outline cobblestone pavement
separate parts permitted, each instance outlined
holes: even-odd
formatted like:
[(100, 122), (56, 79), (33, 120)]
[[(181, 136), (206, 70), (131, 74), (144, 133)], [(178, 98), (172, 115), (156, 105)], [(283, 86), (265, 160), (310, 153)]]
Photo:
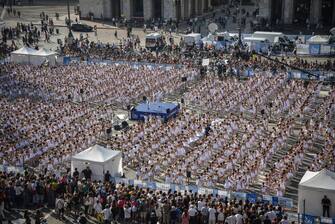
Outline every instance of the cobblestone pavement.
[[(59, 29), (59, 34), (52, 35), (48, 43), (44, 41), (43, 35), (39, 43), (39, 47), (44, 47), (48, 49), (56, 50), (57, 46), (57, 39), (61, 39), (63, 42), (64, 37), (68, 35), (68, 29), (65, 25), (65, 20), (67, 17), (67, 6), (64, 4), (60, 5), (53, 5), (47, 6), (43, 5), (37, 6), (13, 6), (16, 10), (21, 12), (21, 18), (11, 15), (6, 15), (5, 18), (6, 26), (10, 26), (14, 27), (19, 22), (26, 23), (41, 24), (40, 13), (43, 12), (53, 19), (56, 29)], [(74, 7), (72, 4), (70, 7), (71, 13), (70, 17), (73, 22), (77, 18), (79, 22), (87, 24), (91, 26), (96, 25), (98, 28), (96, 36), (94, 32), (82, 33), (85, 38), (87, 34), (88, 36), (89, 40), (97, 42), (98, 41), (105, 43), (114, 43), (118, 44), (122, 38), (126, 38), (127, 33), (126, 29), (122, 29), (111, 25), (111, 22), (91, 21), (80, 21), (79, 16), (74, 14)], [(141, 28), (134, 28), (132, 33), (140, 38), (141, 42), (141, 46), (145, 46), (145, 34)], [(180, 39), (180, 35), (174, 33), (175, 41), (178, 43)], [(79, 38), (81, 32), (73, 32), (74, 38)], [(16, 40), (18, 47), (22, 46), (22, 40)], [(56, 12), (60, 14), (59, 20), (56, 20), (55, 14)], [(115, 30), (117, 30), (118, 38), (115, 38)]]

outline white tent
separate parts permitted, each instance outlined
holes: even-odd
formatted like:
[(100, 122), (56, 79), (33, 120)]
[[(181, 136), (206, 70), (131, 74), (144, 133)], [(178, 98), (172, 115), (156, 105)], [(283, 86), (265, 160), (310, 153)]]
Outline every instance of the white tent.
[(92, 180), (103, 180), (105, 172), (109, 171), (112, 176), (120, 176), (123, 174), (122, 159), (122, 155), (121, 151), (117, 151), (108, 149), (98, 145), (95, 145), (73, 156), (71, 160), (71, 173), (73, 173), (76, 167), (80, 174), (88, 166), (92, 171)]
[(48, 65), (55, 65), (56, 63), (56, 57), (57, 53), (46, 49), (44, 48), (42, 48), (39, 50), (32, 56), (33, 60), (32, 60), (34, 64), (39, 65), (45, 63), (46, 61), (50, 64)]
[(16, 63), (30, 64), (31, 62), (31, 56), (35, 54), (37, 51), (34, 49), (26, 47), (23, 47), (15, 51), (11, 52), (11, 62)]
[(314, 36), (307, 40), (307, 43), (312, 44), (328, 44), (329, 42), (329, 37), (322, 37), (319, 35), (315, 35), (317, 36)]
[[(299, 184), (298, 191), (298, 212), (302, 214), (303, 213), (310, 215), (317, 216), (322, 216), (323, 209), (321, 202), (322, 198), (326, 195), (330, 200), (332, 204), (330, 208), (330, 217), (335, 217), (335, 173), (325, 169), (315, 172), (307, 171), (301, 180)], [(305, 212), (304, 209), (304, 200), (305, 202)]]
[(51, 65), (55, 65), (56, 61), (56, 52), (51, 51), (44, 49), (43, 48), (37, 51), (37, 50), (31, 48), (25, 47), (23, 47), (15, 51), (11, 52), (11, 62), (16, 63), (23, 64), (27, 64), (40, 65), (46, 62), (46, 61)]

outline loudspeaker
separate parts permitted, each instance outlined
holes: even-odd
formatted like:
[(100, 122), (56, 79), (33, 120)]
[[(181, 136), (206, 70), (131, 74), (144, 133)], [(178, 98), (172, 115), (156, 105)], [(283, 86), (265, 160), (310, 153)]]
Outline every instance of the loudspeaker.
[(304, 88), (307, 88), (309, 84), (309, 81), (304, 81)]
[(187, 77), (182, 77), (181, 80), (182, 82), (186, 82), (187, 81)]
[(115, 125), (114, 128), (114, 130), (119, 131), (121, 130), (121, 126), (119, 125)]
[(186, 171), (186, 174), (187, 178), (191, 178), (191, 171)]
[(80, 89), (80, 94), (83, 94), (84, 92), (84, 90), (82, 89)]
[(185, 99), (181, 98), (181, 104), (184, 104), (184, 100)]
[(129, 125), (128, 125), (127, 121), (122, 121), (121, 126), (122, 124), (122, 128), (128, 128)]
[(60, 29), (56, 28), (56, 34), (59, 34), (59, 30)]

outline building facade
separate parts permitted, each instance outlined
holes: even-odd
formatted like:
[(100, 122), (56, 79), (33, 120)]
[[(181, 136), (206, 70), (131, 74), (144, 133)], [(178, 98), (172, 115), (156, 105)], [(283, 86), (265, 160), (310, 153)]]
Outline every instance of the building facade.
[[(240, 0), (79, 0), (80, 5), (81, 17), (88, 18), (92, 15), (98, 19), (109, 19), (122, 17), (127, 19), (136, 18), (142, 18), (146, 20), (153, 18), (176, 19), (184, 19), (200, 15), (218, 7), (233, 2), (237, 2)], [(306, 22), (313, 24), (321, 23), (326, 26), (335, 25), (335, 0), (241, 0), (243, 5), (253, 4), (259, 8), (259, 15), (267, 20), (271, 23), (292, 24), (306, 24)]]
[(335, 0), (259, 0), (259, 12), (260, 16), (267, 19), (272, 23), (279, 22), (283, 24), (299, 24), (303, 25), (308, 23), (312, 25), (318, 25), (330, 26), (335, 25)]
[(79, 0), (81, 15), (82, 18), (89, 18), (91, 14), (93, 17), (98, 19), (102, 18), (105, 19), (109, 19), (123, 17), (128, 19), (135, 18), (142, 18), (146, 20), (153, 18), (180, 19), (189, 18), (195, 16), (200, 15), (210, 10), (213, 6), (211, 1), (214, 1), (214, 6), (218, 4), (223, 4), (227, 0)]

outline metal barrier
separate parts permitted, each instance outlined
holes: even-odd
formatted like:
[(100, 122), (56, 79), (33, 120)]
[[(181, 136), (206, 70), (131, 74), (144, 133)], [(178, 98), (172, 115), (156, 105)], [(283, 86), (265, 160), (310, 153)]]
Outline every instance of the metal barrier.
[(268, 195), (259, 195), (255, 193), (234, 192), (217, 189), (202, 187), (198, 187), (195, 185), (185, 185), (171, 184), (155, 182), (147, 182), (139, 180), (128, 179), (124, 178), (112, 177), (111, 179), (115, 184), (121, 183), (129, 185), (137, 186), (141, 188), (147, 188), (155, 190), (159, 190), (167, 192), (170, 191), (184, 192), (186, 191), (194, 193), (212, 195), (216, 195), (222, 197), (226, 197), (229, 199), (233, 199), (233, 198), (244, 201), (247, 200), (252, 203), (262, 202), (274, 205), (279, 205), (285, 208), (289, 209), (293, 208), (293, 200), (289, 198), (272, 196)]
[(0, 165), (0, 171), (3, 172), (12, 173), (10, 172), (14, 173), (18, 173), (23, 174), (24, 172), (24, 167), (7, 166), (1, 165)]

